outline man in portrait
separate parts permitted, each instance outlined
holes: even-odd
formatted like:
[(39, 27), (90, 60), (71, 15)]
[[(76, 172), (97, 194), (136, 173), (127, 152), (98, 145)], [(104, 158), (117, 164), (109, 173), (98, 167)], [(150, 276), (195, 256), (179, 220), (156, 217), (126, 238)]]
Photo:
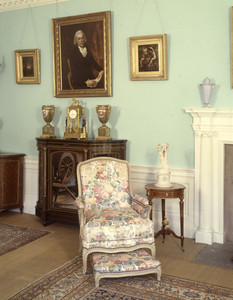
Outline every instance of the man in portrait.
[(101, 80), (103, 76), (104, 70), (103, 72), (103, 67), (98, 64), (95, 59), (87, 45), (87, 39), (85, 33), (81, 30), (77, 30), (74, 35), (74, 49), (72, 53), (67, 60), (68, 68), (68, 72), (67, 77), (70, 89), (82, 89), (95, 88), (101, 85), (103, 86), (103, 82)]

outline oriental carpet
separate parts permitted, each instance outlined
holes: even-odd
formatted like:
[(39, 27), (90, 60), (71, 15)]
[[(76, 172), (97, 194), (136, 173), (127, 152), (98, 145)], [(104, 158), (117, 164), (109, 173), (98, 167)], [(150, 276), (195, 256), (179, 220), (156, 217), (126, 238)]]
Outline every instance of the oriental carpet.
[(94, 276), (89, 265), (88, 269), (88, 273), (83, 276), (82, 269), (82, 258), (77, 257), (28, 286), (13, 296), (9, 300), (29, 299), (40, 300), (53, 300), (58, 299), (62, 300), (79, 299), (88, 299), (92, 300), (97, 299), (134, 300), (144, 299), (158, 299), (162, 300), (177, 299), (202, 299), (215, 300), (219, 299), (224, 300), (229, 299), (233, 299), (233, 290), (226, 288), (179, 278), (167, 275), (162, 275), (161, 281), (157, 281), (156, 275), (149, 275), (112, 279), (101, 279), (99, 288), (95, 288)]
[(12, 225), (6, 224), (0, 224), (0, 256), (14, 250), (40, 238), (50, 233), (52, 233), (44, 230), (29, 228)]

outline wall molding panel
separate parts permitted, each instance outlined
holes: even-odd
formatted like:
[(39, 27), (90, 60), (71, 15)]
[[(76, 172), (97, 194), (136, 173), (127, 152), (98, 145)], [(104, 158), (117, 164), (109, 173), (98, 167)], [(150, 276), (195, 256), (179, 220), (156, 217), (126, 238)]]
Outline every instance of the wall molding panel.
[(39, 172), (38, 163), (39, 163), (38, 158), (35, 158), (25, 157), (24, 172), (24, 207), (23, 212), (26, 213), (31, 214), (35, 214), (35, 209), (36, 203), (38, 199), (38, 170)]
[[(171, 169), (171, 182), (177, 182), (186, 186), (184, 204), (184, 225), (185, 237), (193, 238), (197, 229), (199, 215), (195, 208), (196, 208), (194, 201), (194, 171), (185, 169)], [(24, 213), (35, 214), (35, 208), (38, 197), (38, 158), (25, 157), (24, 184)], [(156, 182), (156, 173), (159, 169), (155, 167), (131, 165), (131, 170), (132, 186), (133, 192), (146, 196), (144, 187), (146, 183)], [(170, 226), (179, 236), (180, 230), (179, 199), (166, 199), (166, 216), (170, 222)], [(155, 226), (155, 231), (159, 230), (161, 226), (161, 203), (160, 199), (153, 199), (153, 218)]]
[(15, 10), (20, 9), (36, 6), (46, 5), (61, 2), (70, 1), (68, 0), (0, 0), (0, 12)]

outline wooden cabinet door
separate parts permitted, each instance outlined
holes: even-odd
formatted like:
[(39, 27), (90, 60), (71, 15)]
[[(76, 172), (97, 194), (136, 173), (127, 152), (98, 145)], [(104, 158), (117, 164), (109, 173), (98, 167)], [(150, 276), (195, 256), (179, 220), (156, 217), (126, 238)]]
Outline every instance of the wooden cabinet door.
[(12, 155), (0, 155), (0, 208), (3, 209), (20, 208), (22, 213), (23, 205), (23, 160), (24, 160), (23, 156)]
[(76, 170), (78, 163), (84, 160), (84, 155), (83, 151), (77, 152), (79, 151), (70, 150), (68, 151), (54, 151), (50, 153), (50, 162), (49, 171), (50, 173), (49, 178), (50, 185), (49, 187), (50, 193), (49, 198), (48, 209), (74, 210), (77, 212), (77, 208), (74, 203), (75, 200), (78, 196), (78, 190), (76, 176)]

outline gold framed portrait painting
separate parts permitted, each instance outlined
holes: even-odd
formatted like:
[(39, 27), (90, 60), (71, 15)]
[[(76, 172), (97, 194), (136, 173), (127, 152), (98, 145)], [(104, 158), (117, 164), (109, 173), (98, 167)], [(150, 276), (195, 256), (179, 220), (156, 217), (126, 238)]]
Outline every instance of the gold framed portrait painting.
[(15, 61), (16, 83), (21, 84), (39, 84), (40, 82), (40, 75), (39, 54), (39, 49), (30, 49), (26, 50), (14, 50), (15, 60)]
[(131, 80), (168, 80), (167, 53), (167, 34), (162, 34), (160, 35), (153, 35), (134, 37), (129, 37), (130, 59), (130, 76)]
[(53, 38), (53, 54), (54, 76), (54, 96), (59, 97), (103, 97), (112, 95), (111, 68), (111, 14), (109, 10), (104, 12), (94, 13), (67, 17), (57, 18), (52, 20)]

